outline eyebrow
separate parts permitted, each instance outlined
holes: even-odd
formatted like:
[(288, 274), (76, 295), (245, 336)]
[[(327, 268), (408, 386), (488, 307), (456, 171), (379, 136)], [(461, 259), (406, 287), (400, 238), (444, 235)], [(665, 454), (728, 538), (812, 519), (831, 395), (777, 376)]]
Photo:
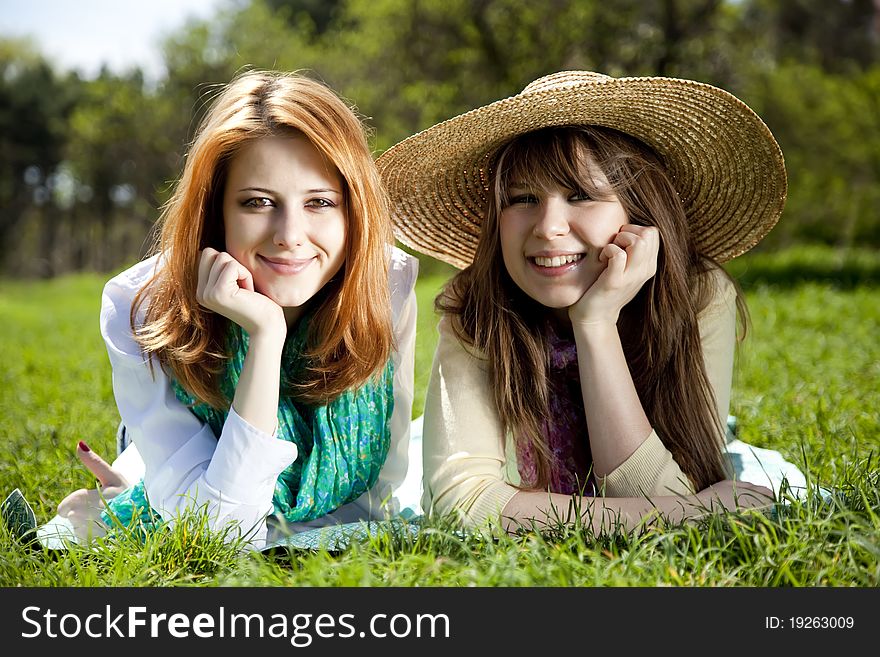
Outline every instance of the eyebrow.
[[(246, 187), (237, 191), (244, 192), (250, 191), (271, 194), (277, 194), (277, 192), (270, 189), (258, 187)], [(307, 194), (332, 192), (331, 193), (341, 194), (341, 191), (333, 188), (317, 188), (306, 190)]]

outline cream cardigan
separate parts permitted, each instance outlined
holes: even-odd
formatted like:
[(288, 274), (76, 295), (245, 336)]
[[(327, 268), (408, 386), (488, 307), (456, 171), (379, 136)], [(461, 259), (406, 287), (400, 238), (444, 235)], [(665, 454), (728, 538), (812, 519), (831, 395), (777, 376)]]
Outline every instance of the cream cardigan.
[[(489, 518), (498, 518), (506, 505), (519, 490), (516, 486), (520, 481), (511, 436), (504, 436), (492, 396), (486, 363), (457, 340), (447, 318), (439, 322), (439, 341), (435, 354), (425, 404), (423, 439), (424, 484), (422, 507), (426, 512), (443, 513), (458, 512), (467, 526), (479, 526)], [(716, 399), (719, 418), (726, 422), (730, 397), (735, 341), (736, 295), (734, 285), (719, 272), (713, 274), (717, 293), (698, 319), (706, 371)], [(653, 430), (646, 439), (626, 461), (604, 478), (605, 495), (611, 497), (643, 497), (647, 495), (690, 494), (693, 490), (692, 485)]]

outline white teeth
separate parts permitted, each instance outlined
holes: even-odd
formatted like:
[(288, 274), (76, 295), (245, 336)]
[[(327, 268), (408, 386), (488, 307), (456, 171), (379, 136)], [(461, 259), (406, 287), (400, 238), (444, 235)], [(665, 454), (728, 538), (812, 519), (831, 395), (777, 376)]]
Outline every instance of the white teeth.
[(542, 257), (538, 256), (533, 258), (534, 262), (539, 266), (544, 267), (558, 267), (581, 259), (582, 254), (571, 254), (571, 255), (548, 257)]

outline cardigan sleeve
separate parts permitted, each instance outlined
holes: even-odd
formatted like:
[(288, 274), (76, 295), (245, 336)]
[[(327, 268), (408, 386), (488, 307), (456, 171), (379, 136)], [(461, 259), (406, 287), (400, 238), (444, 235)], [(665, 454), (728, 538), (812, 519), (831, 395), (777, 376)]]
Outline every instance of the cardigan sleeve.
[[(732, 282), (719, 270), (713, 270), (710, 274), (714, 291), (710, 302), (697, 318), (706, 373), (716, 403), (719, 427), (723, 427), (726, 422), (731, 390), (735, 342), (736, 302), (736, 289)], [(652, 495), (687, 494), (694, 492), (693, 485), (674, 460), (656, 433), (654, 430), (643, 444), (624, 462), (604, 478), (600, 485), (604, 484), (606, 496), (629, 497)]]
[(424, 486), (422, 506), (426, 512), (440, 514), (457, 514), (466, 525), (481, 525), (489, 518), (498, 518), (508, 502), (519, 489), (506, 481), (504, 435), (491, 392), (485, 362), (468, 352), (456, 337), (448, 319), (444, 317), (439, 322), (439, 338), (426, 395), (423, 431), (423, 450)]

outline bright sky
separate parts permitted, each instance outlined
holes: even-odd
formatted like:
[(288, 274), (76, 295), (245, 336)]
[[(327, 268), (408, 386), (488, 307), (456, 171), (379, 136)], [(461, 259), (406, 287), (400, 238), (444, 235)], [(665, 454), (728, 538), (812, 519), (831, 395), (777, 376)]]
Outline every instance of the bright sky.
[(94, 76), (105, 62), (111, 70), (120, 72), (139, 65), (151, 79), (158, 77), (164, 72), (160, 47), (162, 37), (178, 29), (191, 17), (203, 18), (212, 15), (217, 7), (227, 5), (229, 0), (0, 0), (0, 37), (32, 37), (40, 51), (60, 69), (76, 69), (89, 78)]

